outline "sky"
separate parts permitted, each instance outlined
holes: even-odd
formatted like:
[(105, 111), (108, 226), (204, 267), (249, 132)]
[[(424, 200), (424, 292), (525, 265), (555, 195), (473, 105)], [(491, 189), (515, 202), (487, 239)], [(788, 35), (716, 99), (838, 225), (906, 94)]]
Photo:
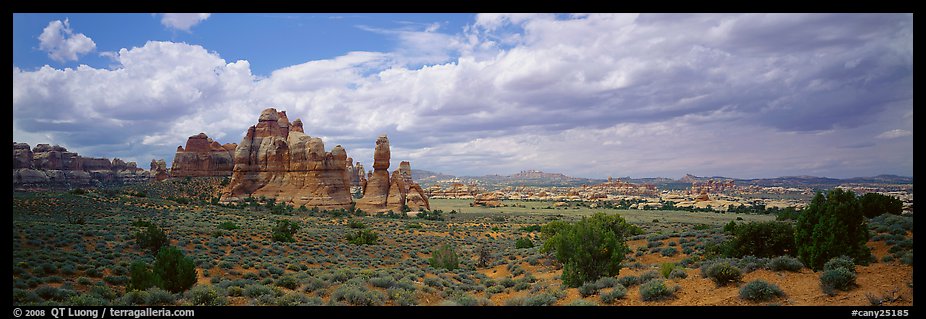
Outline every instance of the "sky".
[(327, 150), (342, 144), (350, 157), (370, 168), (377, 135), (389, 135), (393, 168), (406, 159), (414, 168), (461, 176), (506, 175), (533, 169), (587, 178), (714, 176), (753, 178), (806, 175), (842, 178), (889, 174), (913, 176), (913, 14), (231, 14), (13, 14), (13, 142), (57, 144), (88, 157), (122, 158), (146, 169), (153, 158), (171, 162), (177, 146), (185, 144), (187, 137), (203, 132), (220, 143), (238, 143), (265, 107), (286, 111), (290, 120), (302, 119), (306, 135), (322, 138)]

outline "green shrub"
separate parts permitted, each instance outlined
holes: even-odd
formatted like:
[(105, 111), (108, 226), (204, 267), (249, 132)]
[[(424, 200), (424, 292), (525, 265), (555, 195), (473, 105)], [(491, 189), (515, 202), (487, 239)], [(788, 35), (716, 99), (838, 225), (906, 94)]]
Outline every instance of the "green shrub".
[(358, 220), (350, 220), (348, 223), (349, 228), (357, 229), (361, 229), (366, 227), (366, 225), (360, 221)]
[(636, 276), (628, 275), (629, 276), (625, 276), (618, 278), (618, 283), (626, 287), (631, 287), (637, 285), (641, 283), (640, 279)]
[(794, 232), (792, 226), (788, 223), (769, 221), (771, 222), (752, 222), (736, 226), (734, 232), (734, 238), (731, 243), (733, 255), (727, 257), (741, 257), (745, 256), (768, 257), (783, 255), (790, 255), (795, 253)]
[(752, 301), (768, 301), (778, 297), (784, 297), (784, 293), (778, 286), (762, 280), (754, 280), (742, 286), (739, 292), (739, 295), (741, 299)]
[(149, 250), (152, 255), (156, 255), (161, 248), (169, 243), (168, 237), (161, 229), (154, 225), (148, 225), (145, 230), (136, 232), (135, 237), (136, 241), (140, 248)]
[(797, 272), (804, 267), (800, 260), (794, 257), (788, 256), (779, 256), (769, 260), (768, 265), (769, 269), (773, 271), (786, 271)]
[(287, 220), (278, 220), (275, 225), (272, 229), (272, 240), (279, 242), (295, 242), (293, 235), (301, 228), (297, 223)]
[(820, 277), (821, 285), (822, 290), (830, 295), (833, 295), (833, 289), (839, 289), (837, 290), (847, 291), (855, 285), (856, 275), (854, 272), (846, 268), (841, 267), (823, 271), (823, 273)]
[(171, 293), (157, 287), (152, 287), (146, 290), (148, 294), (145, 300), (145, 305), (151, 305), (164, 306), (173, 305), (175, 302), (175, 298)]
[[(158, 286), (163, 289), (175, 293), (184, 291), (192, 287), (196, 282), (196, 267), (192, 258), (186, 257), (180, 249), (171, 246), (167, 246), (159, 251), (153, 267), (153, 272), (156, 277), (153, 281), (161, 283)], [(150, 278), (148, 274), (143, 276)]]
[(130, 267), (130, 280), (127, 288), (131, 290), (145, 290), (152, 287), (160, 287), (162, 284), (159, 277), (152, 271), (146, 262), (140, 261), (134, 261)]
[(235, 230), (240, 228), (239, 226), (232, 222), (228, 221), (224, 222), (223, 222), (218, 225), (218, 228), (224, 230)]
[(339, 286), (332, 294), (330, 300), (336, 302), (345, 302), (351, 305), (360, 306), (377, 306), (385, 304), (385, 295), (378, 291), (374, 290), (368, 290), (365, 288), (347, 284)]
[(449, 270), (453, 270), (459, 268), (459, 258), (454, 249), (454, 247), (449, 244), (445, 244), (431, 251), (431, 256), (429, 260), (431, 267), (438, 269), (443, 268)]
[(521, 237), (516, 240), (515, 247), (518, 249), (532, 248), (534, 245), (532, 241), (529, 238), (525, 237)]
[(837, 269), (838, 268), (844, 268), (852, 272), (852, 273), (856, 273), (855, 267), (855, 263), (853, 261), (851, 257), (845, 256), (838, 256), (840, 257), (835, 257), (827, 261), (824, 265), (823, 269), (824, 271)]
[(363, 229), (364, 230), (359, 230), (355, 233), (346, 235), (346, 239), (347, 239), (349, 243), (357, 245), (374, 245), (378, 244), (378, 236), (375, 232), (371, 230)]
[(728, 263), (722, 262), (709, 265), (706, 269), (702, 268), (702, 275), (713, 280), (717, 286), (722, 286), (740, 281), (742, 277), (742, 271), (738, 268)]
[(675, 286), (671, 287), (667, 286), (664, 280), (660, 279), (653, 279), (641, 285), (639, 289), (641, 297), (643, 301), (651, 301), (667, 299), (674, 297), (674, 294), (677, 289)]
[(678, 268), (677, 264), (671, 263), (664, 263), (660, 265), (660, 274), (665, 278), (669, 278), (670, 275), (672, 271)]
[[(189, 290), (186, 294), (186, 298), (193, 306), (222, 306), (227, 304), (227, 300), (222, 296), (220, 296), (217, 290), (212, 285), (198, 285)], [(239, 289), (241, 287), (234, 287)]]
[(676, 268), (671, 271), (668, 276), (667, 279), (683, 279), (688, 277), (687, 273), (681, 268)]
[(109, 302), (98, 297), (92, 295), (86, 294), (81, 294), (70, 297), (66, 302), (66, 304), (72, 306), (103, 306), (109, 304)]
[(590, 282), (586, 282), (578, 287), (578, 291), (582, 297), (586, 297), (592, 295), (597, 294), (599, 289), (597, 285), (594, 284), (596, 283)]
[(369, 280), (369, 282), (372, 286), (387, 289), (392, 287), (396, 285), (396, 281), (391, 277), (374, 277)]
[(261, 296), (276, 296), (276, 291), (271, 288), (261, 284), (248, 284), (244, 289), (242, 293), (245, 296), (251, 298), (257, 298)]
[(617, 284), (611, 290), (607, 292), (601, 293), (600, 300), (604, 303), (608, 304), (612, 303), (617, 300), (626, 297), (627, 289), (623, 285)]
[(119, 299), (119, 304), (124, 305), (144, 305), (148, 297), (148, 293), (145, 291), (133, 290), (128, 292)]
[(667, 248), (663, 248), (660, 252), (662, 256), (670, 257), (675, 255), (678, 253), (678, 249), (677, 249), (674, 247), (665, 247)]
[(898, 215), (902, 212), (903, 206), (903, 202), (895, 197), (874, 193), (867, 193), (859, 197), (859, 203), (865, 217), (872, 218), (886, 213)]
[(797, 246), (797, 255), (805, 265), (815, 270), (820, 270), (825, 262), (834, 257), (844, 255), (848, 256), (859, 262), (867, 262), (870, 257), (870, 249), (866, 246), (869, 236), (867, 224), (861, 205), (853, 192), (838, 188), (831, 190), (825, 197), (822, 193), (818, 193), (804, 210), (797, 221), (794, 240)]
[(625, 243), (625, 238), (641, 232), (640, 228), (626, 222), (620, 215), (607, 215), (603, 213), (597, 213), (589, 218), (584, 217), (579, 221), (573, 224), (562, 224), (556, 221), (542, 227), (542, 231), (548, 238), (544, 244), (543, 251), (552, 250), (557, 260), (563, 264), (562, 280), (564, 284), (570, 287), (577, 287), (588, 281), (593, 281), (603, 276), (613, 276), (618, 274), (625, 255), (630, 252)]
[(734, 233), (737, 226), (736, 222), (732, 220), (730, 222), (723, 227), (723, 231), (729, 233), (733, 234)]
[(577, 299), (566, 305), (569, 306), (599, 306), (597, 303), (583, 299)]
[(296, 289), (300, 284), (298, 280), (291, 276), (283, 276), (278, 279), (277, 279), (275, 283), (277, 286), (289, 289)]

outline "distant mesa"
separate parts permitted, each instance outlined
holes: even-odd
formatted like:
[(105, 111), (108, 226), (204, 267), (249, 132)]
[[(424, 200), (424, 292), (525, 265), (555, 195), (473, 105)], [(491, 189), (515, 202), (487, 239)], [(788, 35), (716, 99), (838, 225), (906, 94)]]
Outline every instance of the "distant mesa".
[(232, 143), (222, 145), (208, 137), (205, 133), (201, 133), (189, 137), (186, 143), (186, 148), (178, 146), (170, 171), (170, 176), (175, 177), (216, 177), (231, 176), (233, 171), (234, 163), (233, 158), (237, 145)]
[(114, 159), (83, 157), (58, 145), (38, 144), (31, 150), (29, 144), (13, 142), (13, 182), (14, 188), (46, 187), (79, 187), (113, 183), (135, 183), (147, 181), (151, 175), (143, 169), (137, 167), (137, 162), (126, 162), (118, 158)]

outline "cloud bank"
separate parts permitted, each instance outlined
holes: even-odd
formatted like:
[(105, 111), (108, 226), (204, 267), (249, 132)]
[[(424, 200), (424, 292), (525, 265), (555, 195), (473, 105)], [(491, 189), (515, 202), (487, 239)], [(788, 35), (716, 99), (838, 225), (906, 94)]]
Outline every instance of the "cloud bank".
[(399, 40), (400, 47), (390, 52), (350, 52), (332, 59), (310, 61), (276, 70), (266, 77), (253, 76), (248, 60), (225, 61), (220, 53), (192, 44), (154, 41), (113, 54), (118, 67), (59, 69), (47, 66), (30, 72), (13, 66), (14, 141), (37, 143), (59, 143), (89, 155), (126, 158), (146, 164), (152, 158), (172, 158), (174, 149), (192, 135), (203, 132), (223, 143), (237, 143), (262, 109), (269, 107), (286, 110), (291, 119), (302, 118), (307, 134), (324, 138), (328, 149), (340, 143), (356, 161), (371, 162), (375, 136), (387, 132), (392, 140), (394, 161), (411, 160), (413, 167), (460, 175), (509, 174), (524, 169), (540, 169), (584, 177), (714, 175), (745, 177), (808, 175), (847, 177), (887, 173), (912, 175), (912, 16), (891, 14), (763, 14), (731, 15), (669, 14), (501, 15), (480, 15), (462, 30), (441, 30), (438, 24), (403, 30), (367, 29)]

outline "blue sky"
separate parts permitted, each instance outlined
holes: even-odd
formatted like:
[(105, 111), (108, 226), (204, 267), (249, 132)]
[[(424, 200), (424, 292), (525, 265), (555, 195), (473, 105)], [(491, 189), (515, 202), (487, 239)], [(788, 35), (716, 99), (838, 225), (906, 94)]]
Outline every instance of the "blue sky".
[(77, 67), (80, 63), (99, 68), (109, 67), (111, 60), (98, 54), (86, 54), (76, 61), (57, 62), (40, 50), (37, 38), (50, 21), (67, 20), (72, 29), (91, 36), (97, 46), (96, 53), (143, 46), (148, 41), (170, 41), (200, 45), (211, 51), (220, 52), (223, 58), (231, 61), (243, 59), (249, 61), (254, 74), (264, 76), (277, 69), (314, 60), (330, 59), (351, 51), (390, 51), (400, 44), (398, 38), (384, 36), (384, 32), (395, 30), (421, 31), (436, 25), (440, 29), (461, 31), (463, 26), (474, 18), (473, 14), (269, 14), (218, 13), (209, 15), (205, 23), (197, 23), (186, 30), (174, 28), (162, 23), (163, 16), (154, 14), (96, 14), (84, 13), (80, 14), (14, 14), (14, 40), (13, 51), (14, 65), (26, 70), (36, 69), (46, 64), (56, 67)]
[(117, 157), (146, 165), (153, 158), (172, 160), (174, 150), (189, 136), (204, 132), (221, 143), (238, 143), (263, 108), (286, 110), (291, 119), (302, 118), (308, 135), (322, 137), (328, 149), (340, 143), (351, 157), (370, 166), (376, 135), (389, 134), (395, 163), (410, 159), (413, 167), (458, 175), (509, 174), (529, 168), (585, 177), (716, 175), (747, 178), (798, 175), (846, 177), (892, 174), (913, 176), (912, 14), (260, 14), (210, 14), (13, 14), (13, 141), (59, 144), (88, 157)]

